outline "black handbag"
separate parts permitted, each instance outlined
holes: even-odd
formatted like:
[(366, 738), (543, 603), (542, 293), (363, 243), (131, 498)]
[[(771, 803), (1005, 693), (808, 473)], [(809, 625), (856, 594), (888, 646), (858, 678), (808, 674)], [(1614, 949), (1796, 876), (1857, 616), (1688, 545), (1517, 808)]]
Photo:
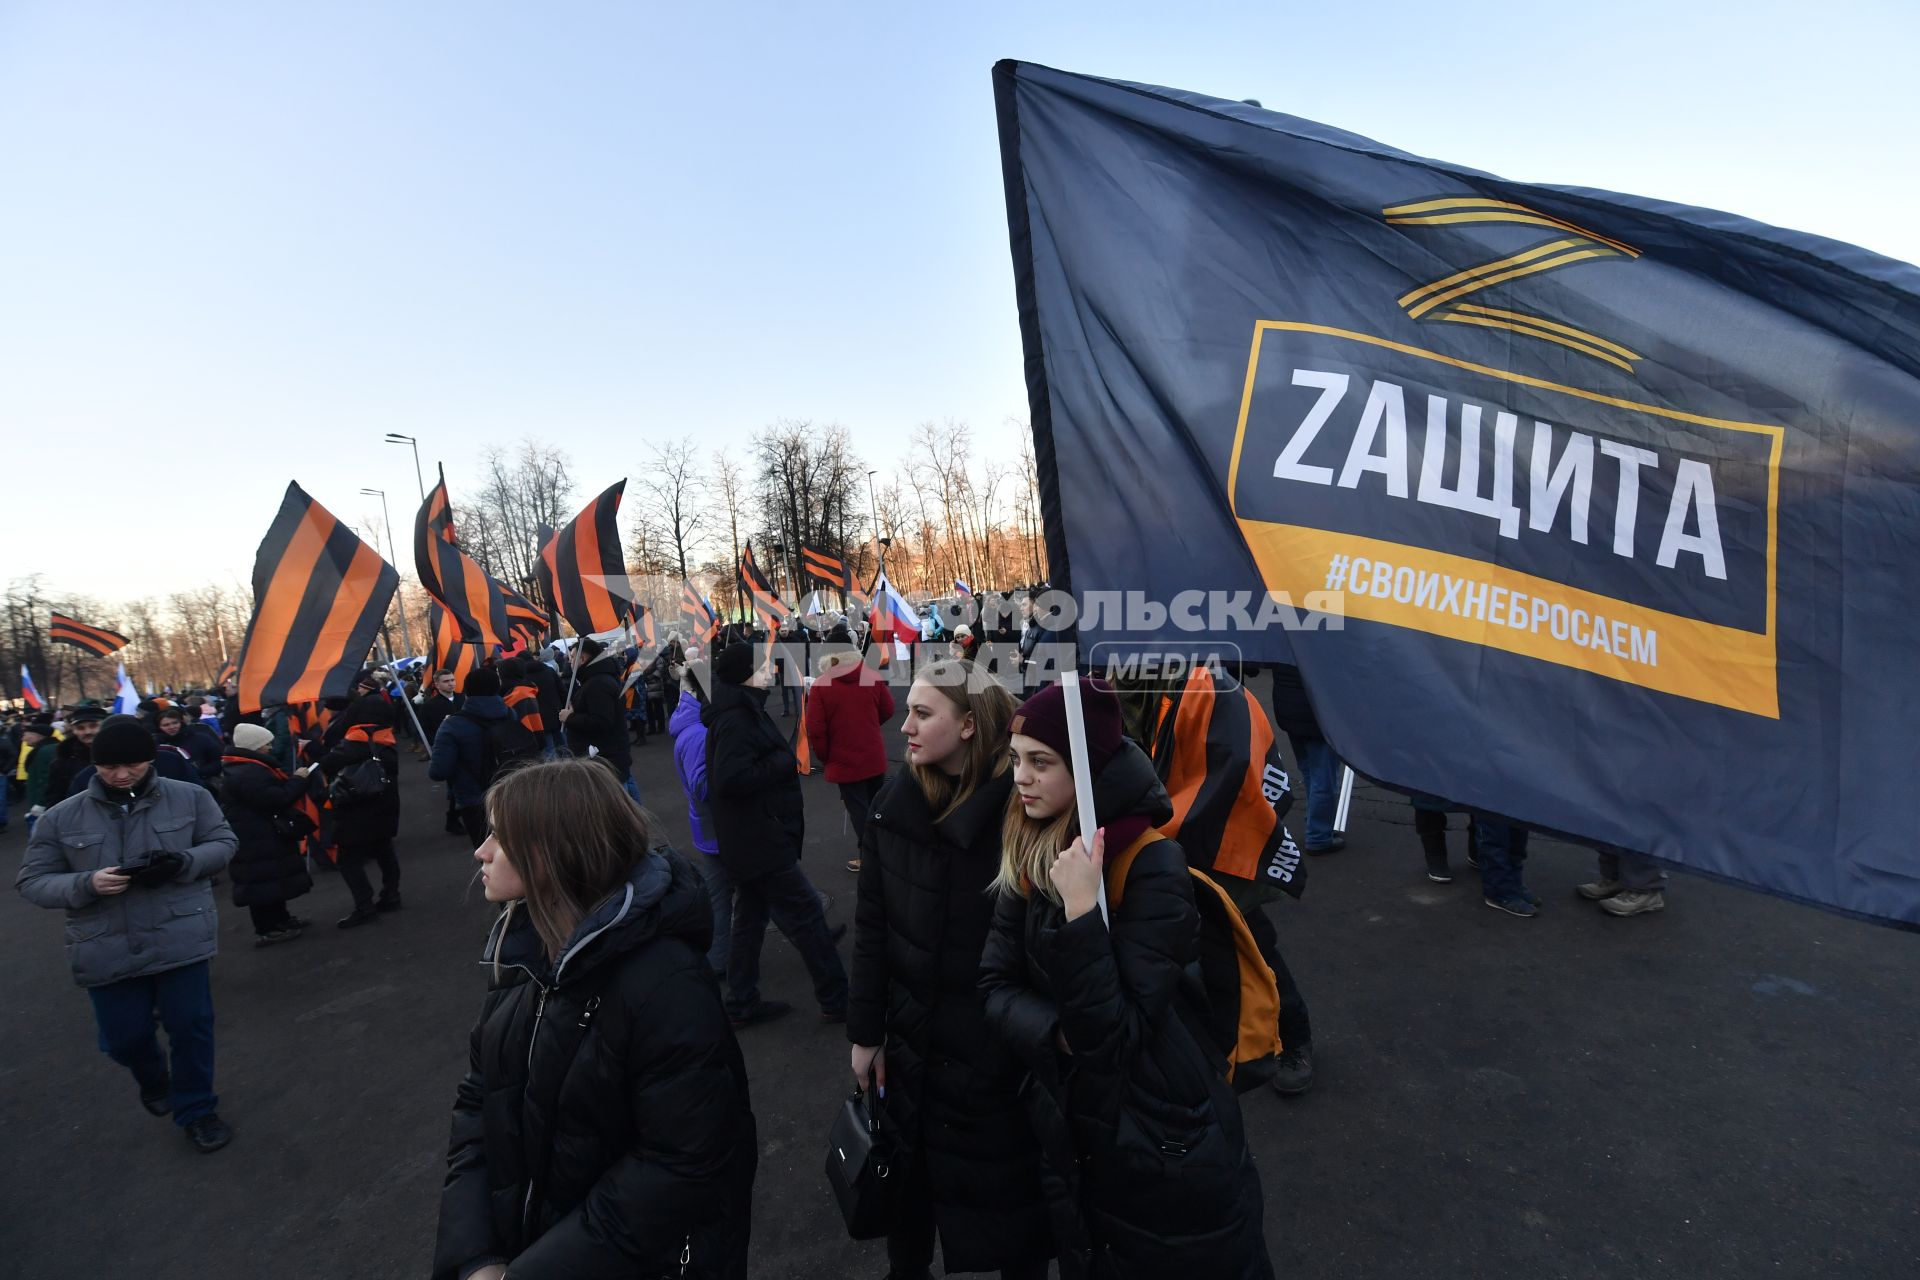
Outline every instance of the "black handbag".
[(862, 1241), (887, 1235), (890, 1229), (895, 1145), (891, 1136), (884, 1131), (880, 1114), (875, 1110), (873, 1092), (856, 1090), (838, 1109), (827, 1140), (826, 1173), (851, 1238)]

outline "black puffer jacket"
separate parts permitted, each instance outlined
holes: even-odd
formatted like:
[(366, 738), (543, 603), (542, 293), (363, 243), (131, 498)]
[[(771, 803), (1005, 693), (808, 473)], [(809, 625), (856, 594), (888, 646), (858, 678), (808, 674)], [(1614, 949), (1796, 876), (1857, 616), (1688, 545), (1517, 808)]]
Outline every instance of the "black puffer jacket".
[(799, 859), (804, 835), (803, 799), (794, 754), (764, 709), (768, 691), (716, 680), (701, 718), (707, 729), (708, 788), (715, 819), (715, 833), (722, 863), (736, 880), (747, 880), (785, 868)]
[(235, 906), (260, 906), (289, 901), (310, 891), (313, 883), (297, 838), (280, 836), (275, 830), (274, 815), (293, 812), (300, 797), (316, 784), (312, 778), (287, 775), (265, 755), (230, 747), (223, 757), (224, 781), (220, 803), (239, 844), (228, 869), (232, 884), (232, 899)]
[(610, 651), (581, 668), (571, 701), (572, 713), (564, 726), (569, 749), (577, 756), (586, 757), (590, 746), (620, 769), (624, 777), (631, 769), (631, 745), (622, 697), (624, 666), (619, 653)]
[(1300, 672), (1296, 666), (1277, 664), (1270, 668), (1273, 680), (1271, 699), (1275, 725), (1295, 743), (1320, 740), (1323, 735)]
[[(1096, 910), (1068, 923), (1063, 908), (1043, 895), (1000, 894), (983, 961), (981, 984), (992, 1029), (1033, 1071), (1025, 1101), (1043, 1152), (1045, 1182), (1061, 1251), (1062, 1280), (1078, 1277), (1271, 1277), (1262, 1231), (1260, 1190), (1223, 1060), (1207, 1043), (1200, 1022), (1204, 996), (1186, 968), (1197, 959), (1199, 921), (1184, 855), (1175, 841), (1149, 843), (1132, 863), (1110, 930)], [(1095, 780), (1095, 813), (1109, 834), (1108, 856), (1116, 858), (1131, 838), (1171, 817), (1171, 804), (1145, 754), (1128, 742)], [(1055, 1033), (1063, 1033), (1073, 1053), (1059, 1052)]]
[(391, 783), (382, 796), (349, 806), (333, 808), (333, 837), (339, 845), (372, 845), (393, 839), (398, 833), (400, 810), (397, 750), (385, 741), (391, 739), (395, 716), (390, 700), (378, 692), (356, 699), (327, 731), (320, 767), (329, 781), (350, 767), (371, 757), (380, 760)]
[(923, 1154), (947, 1271), (987, 1271), (1053, 1256), (1052, 1236), (1039, 1179), (1039, 1154), (1017, 1091), (1026, 1069), (988, 1029), (978, 974), (995, 901), (987, 891), (999, 867), (1001, 824), (1013, 783), (1010, 771), (986, 782), (944, 821), (937, 821), (911, 771), (900, 770), (882, 787), (873, 804), (862, 848), (847, 1031), (852, 1044), (885, 1045), (888, 1117)]
[(435, 1251), (433, 1280), (458, 1280), (483, 1262), (509, 1262), (515, 1280), (744, 1277), (757, 1144), (744, 1064), (704, 954), (711, 940), (711, 906), (703, 880), (678, 854), (658, 850), (582, 922), (554, 965), (548, 962), (523, 908), (497, 922), (482, 959), (503, 969), (472, 1032), (469, 1071), (457, 1091)]

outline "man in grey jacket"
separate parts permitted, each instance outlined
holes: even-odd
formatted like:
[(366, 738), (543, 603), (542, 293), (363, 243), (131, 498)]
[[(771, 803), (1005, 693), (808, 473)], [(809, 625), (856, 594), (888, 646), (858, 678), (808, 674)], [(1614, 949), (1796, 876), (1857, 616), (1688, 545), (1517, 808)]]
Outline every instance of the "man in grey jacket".
[[(154, 772), (155, 739), (134, 716), (115, 715), (104, 722), (91, 744), (95, 775), (84, 791), (49, 808), (34, 829), (15, 885), (36, 905), (67, 910), (66, 951), (76, 982), (90, 993), (103, 1050), (135, 1075), (142, 1104), (153, 1115), (171, 1114), (198, 1151), (213, 1152), (229, 1143), (232, 1130), (217, 1116), (213, 1085), (214, 1022), (208, 961), (216, 953), (216, 911), (210, 878), (226, 866), (236, 850), (236, 839), (210, 792), (202, 787), (163, 778)], [(172, 1070), (155, 1036), (155, 1016), (167, 1032)]]

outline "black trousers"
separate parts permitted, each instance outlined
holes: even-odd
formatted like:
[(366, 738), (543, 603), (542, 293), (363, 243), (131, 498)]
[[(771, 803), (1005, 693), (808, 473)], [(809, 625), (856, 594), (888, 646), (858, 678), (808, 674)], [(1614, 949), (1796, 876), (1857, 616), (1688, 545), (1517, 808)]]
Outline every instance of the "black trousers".
[(350, 890), (356, 910), (364, 910), (374, 904), (374, 893), (365, 869), (365, 863), (370, 860), (377, 863), (381, 872), (381, 898), (389, 901), (399, 897), (400, 869), (392, 839), (367, 844), (350, 844), (342, 841), (338, 847), (338, 861), (340, 874)]
[(864, 836), (873, 801), (885, 779), (885, 774), (872, 778), (839, 785), (839, 792), (850, 822), (857, 856), (864, 840)]
[(1266, 909), (1257, 908), (1245, 913), (1244, 917), (1258, 949), (1275, 974), (1281, 1009), (1278, 1028), (1283, 1046), (1290, 1048), (1311, 1044), (1312, 1038), (1308, 1007), (1287, 966), (1278, 944), (1277, 931)]
[[(886, 1237), (890, 1274), (903, 1279), (931, 1274), (936, 1238), (935, 1214), (923, 1156), (916, 1152), (895, 1165), (893, 1176), (902, 1179), (895, 1189), (892, 1205), (893, 1228)], [(1003, 1280), (1046, 1280), (1050, 1263), (1045, 1259), (1005, 1267), (999, 1273)]]
[(248, 908), (252, 925), (256, 935), (264, 935), (285, 925), (292, 915), (284, 902), (259, 905), (253, 905)]

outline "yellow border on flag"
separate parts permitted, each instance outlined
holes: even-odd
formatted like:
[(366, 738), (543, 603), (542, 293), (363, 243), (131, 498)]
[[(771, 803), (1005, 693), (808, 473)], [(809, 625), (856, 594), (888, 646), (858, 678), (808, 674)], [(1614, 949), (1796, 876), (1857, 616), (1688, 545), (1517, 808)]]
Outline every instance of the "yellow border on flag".
[[(1614, 618), (1656, 627), (1685, 645), (1679, 675), (1665, 675), (1542, 642), (1537, 632), (1420, 610), (1406, 603), (1348, 592), (1347, 614), (1495, 647), (1770, 718), (1778, 719), (1776, 628), (1779, 469), (1786, 429), (1775, 425), (1718, 418), (1615, 397), (1469, 361), (1365, 333), (1303, 322), (1262, 320), (1255, 325), (1228, 473), (1228, 505), (1264, 573), (1271, 562), (1288, 580), (1273, 589), (1321, 591), (1324, 584), (1305, 575), (1306, 557), (1333, 553), (1331, 539), (1345, 539), (1378, 556), (1390, 548), (1400, 566), (1470, 574), (1482, 566), (1481, 580), (1558, 603), (1607, 608)], [(1239, 517), (1237, 497), (1238, 475), (1265, 334), (1270, 330), (1308, 333), (1358, 342), (1510, 382), (1680, 422), (1765, 436), (1769, 438), (1766, 567), (1766, 625), (1762, 633), (1689, 619), (1591, 593), (1484, 561), (1368, 538)], [(1714, 679), (1715, 671), (1736, 676), (1730, 683)]]

